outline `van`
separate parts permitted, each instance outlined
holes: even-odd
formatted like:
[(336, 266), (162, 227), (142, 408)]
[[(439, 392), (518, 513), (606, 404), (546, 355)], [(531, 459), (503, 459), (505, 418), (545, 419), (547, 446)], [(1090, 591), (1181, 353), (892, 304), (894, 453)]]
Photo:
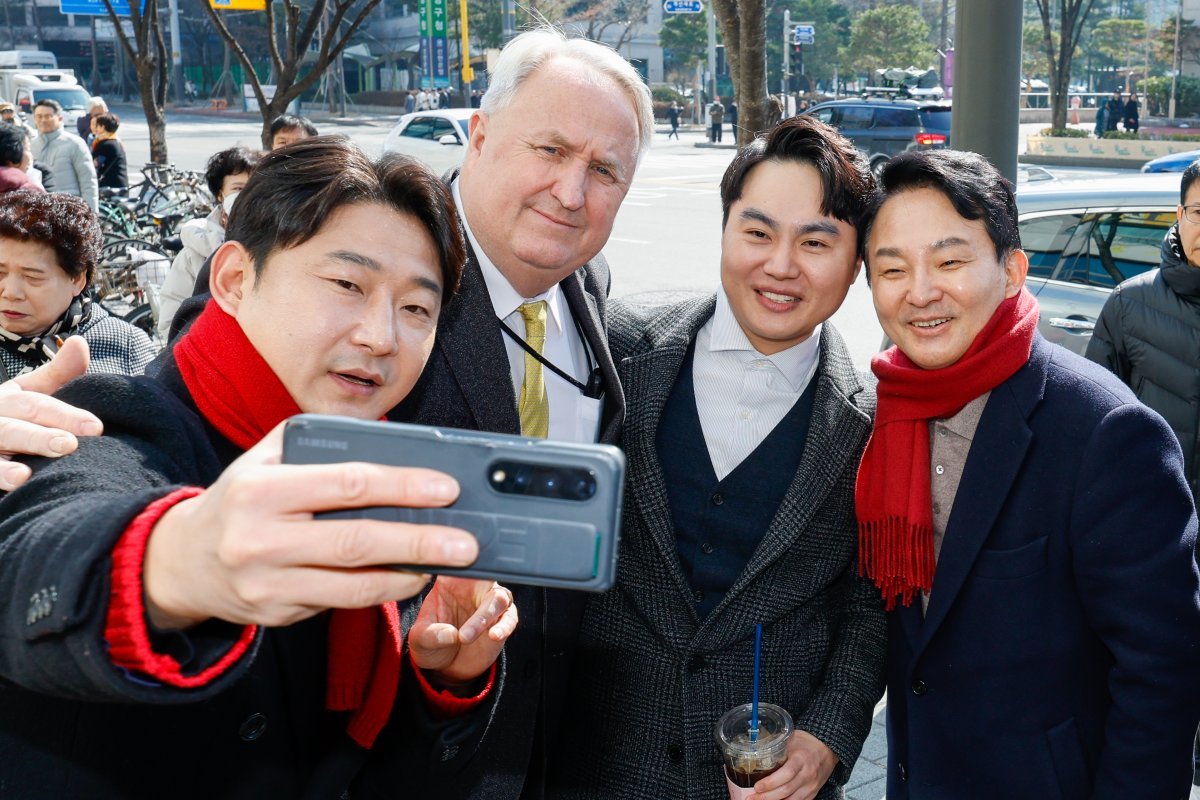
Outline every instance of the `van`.
[(29, 70), (36, 70), (43, 69), (56, 70), (58, 66), (55, 54), (49, 51), (31, 50), (8, 50), (0, 52), (0, 69)]

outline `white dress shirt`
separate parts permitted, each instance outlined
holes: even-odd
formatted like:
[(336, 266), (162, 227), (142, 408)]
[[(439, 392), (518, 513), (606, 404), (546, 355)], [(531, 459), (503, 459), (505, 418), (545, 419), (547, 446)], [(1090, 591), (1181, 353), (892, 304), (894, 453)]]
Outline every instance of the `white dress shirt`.
[(807, 340), (771, 356), (762, 355), (752, 345), (733, 314), (723, 289), (719, 288), (714, 316), (698, 331), (693, 362), (693, 377), (696, 405), (708, 452), (718, 480), (722, 480), (753, 452), (788, 413), (809, 385), (818, 367), (821, 325), (817, 326)]
[[(548, 308), (543, 358), (582, 383), (587, 384), (589, 366), (584, 343), (575, 324), (568, 304), (558, 284), (535, 297), (525, 298), (517, 292), (481, 248), (461, 210), (462, 204), (457, 177), (452, 184), (453, 195), (469, 243), (477, 258), (496, 316), (519, 336), (525, 336), (524, 321), (518, 309), (524, 303), (545, 300)], [(547, 368), (543, 368), (549, 416), (547, 439), (580, 442), (596, 442), (599, 431), (601, 399), (585, 397), (580, 390)], [(524, 380), (525, 364), (525, 351), (505, 333), (501, 332), (508, 357), (515, 396), (519, 398)]]

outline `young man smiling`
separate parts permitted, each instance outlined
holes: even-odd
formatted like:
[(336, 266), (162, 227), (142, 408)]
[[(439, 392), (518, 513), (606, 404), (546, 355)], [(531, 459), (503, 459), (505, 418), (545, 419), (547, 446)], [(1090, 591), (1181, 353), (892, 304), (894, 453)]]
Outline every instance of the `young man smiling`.
[(879, 398), (873, 436), (862, 461), (856, 496), (861, 535), (860, 560), (888, 603), (888, 800), (1186, 797), (1191, 781), (1191, 745), (1200, 711), (1200, 592), (1194, 555), (1196, 519), (1178, 445), (1167, 425), (1109, 372), (1039, 337), (1037, 303), (1024, 287), (1028, 261), (1020, 245), (1013, 188), (982, 156), (951, 150), (898, 155), (882, 172), (882, 200), (871, 216), (865, 249), (874, 303), (883, 328), (896, 345), (873, 360)]
[(715, 296), (655, 310), (615, 306), (609, 336), (629, 405), (622, 441), (629, 463), (617, 589), (588, 601), (569, 705), (571, 727), (555, 753), (550, 787), (553, 797), (719, 800), (728, 792), (713, 732), (720, 715), (749, 699), (756, 622), (764, 622), (762, 698), (787, 708), (797, 723), (786, 764), (754, 787), (761, 800), (838, 798), (871, 724), (872, 710), (883, 689), (884, 617), (877, 591), (857, 574), (853, 484), (874, 406), (874, 394), (855, 371), (840, 335), (826, 321), (839, 307), (860, 270), (858, 225), (875, 187), (867, 165), (850, 141), (811, 117), (794, 117), (738, 153), (722, 179), (723, 226), (720, 286)]

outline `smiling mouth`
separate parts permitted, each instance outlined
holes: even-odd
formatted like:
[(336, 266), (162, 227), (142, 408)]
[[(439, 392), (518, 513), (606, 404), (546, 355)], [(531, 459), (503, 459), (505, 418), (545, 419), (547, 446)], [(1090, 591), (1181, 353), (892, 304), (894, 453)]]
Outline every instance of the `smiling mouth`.
[(913, 326), (922, 329), (933, 329), (951, 321), (951, 318), (940, 318), (931, 320), (914, 321), (910, 323)]
[(789, 295), (763, 290), (758, 290), (758, 293), (765, 298), (773, 302), (780, 303), (796, 303), (800, 301), (800, 298)]

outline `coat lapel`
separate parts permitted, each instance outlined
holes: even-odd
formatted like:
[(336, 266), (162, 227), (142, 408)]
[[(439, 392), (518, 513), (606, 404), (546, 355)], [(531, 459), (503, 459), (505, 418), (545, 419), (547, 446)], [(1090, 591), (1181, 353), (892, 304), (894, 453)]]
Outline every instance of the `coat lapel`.
[(956, 495), (935, 572), (930, 601), (917, 641), (916, 656), (926, 646), (946, 617), (1003, 508), (1033, 439), (1027, 418), (1043, 395), (1050, 347), (1036, 336), (1029, 362), (1010, 378), (992, 391), (973, 439)]
[[(501, 332), (475, 252), (468, 246), (468, 258), (464, 268), (458, 294), (446, 307), (439, 322), (436, 345), (449, 364), (451, 374), (480, 430), (499, 432), (519, 433), (520, 425), (512, 382), (509, 378), (508, 359)], [(493, 365), (504, 365), (499, 370)]]
[[(639, 519), (627, 544), (635, 560), (653, 559), (666, 566), (675, 584), (674, 591), (630, 592), (631, 600), (647, 611), (646, 620), (670, 620), (673, 624), (661, 631), (668, 639), (676, 639), (684, 632), (678, 622), (691, 619), (690, 629), (698, 624), (690, 589), (679, 562), (673, 521), (663, 471), (656, 449), (657, 432), (665, 405), (676, 383), (690, 344), (697, 332), (715, 311), (715, 297), (710, 297), (687, 304), (667, 329), (655, 331), (646, 351), (624, 359), (618, 367), (628, 404), (622, 442), (626, 455), (629, 474), (638, 476), (637, 483), (628, 485), (627, 497), (631, 512)], [(666, 601), (671, 606), (666, 613), (645, 606)], [(639, 538), (634, 530), (645, 534)]]
[(586, 290), (581, 271), (577, 271), (559, 283), (572, 315), (579, 324), (586, 339), (586, 344), (602, 375), (604, 391), (599, 442), (613, 442), (619, 439), (625, 408), (624, 393), (607, 344), (605, 328), (597, 304), (596, 298)]

